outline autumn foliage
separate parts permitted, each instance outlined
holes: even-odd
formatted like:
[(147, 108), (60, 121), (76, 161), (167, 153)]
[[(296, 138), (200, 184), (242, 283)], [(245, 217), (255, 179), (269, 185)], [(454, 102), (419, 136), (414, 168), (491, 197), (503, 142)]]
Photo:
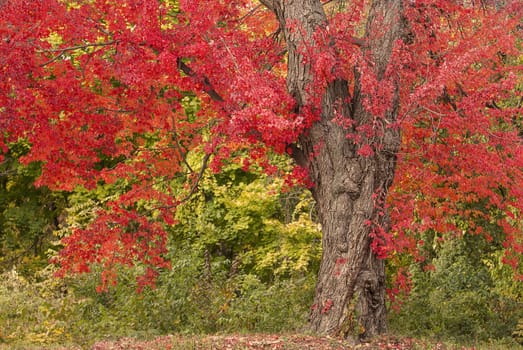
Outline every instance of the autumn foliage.
[[(10, 144), (24, 138), (31, 143), (31, 151), (22, 159), (25, 163), (42, 162), (42, 173), (36, 184), (59, 190), (71, 190), (80, 185), (91, 189), (102, 183), (118, 185), (120, 189), (89, 227), (81, 228), (63, 240), (64, 248), (57, 260), (64, 273), (88, 271), (91, 264), (100, 263), (106, 267), (103, 288), (115, 281), (113, 266), (120, 264), (130, 265), (140, 261), (149, 267), (142, 283), (152, 283), (159, 268), (170, 267), (163, 258), (167, 237), (164, 226), (173, 224), (173, 210), (193, 193), (206, 166), (217, 172), (225, 162), (241, 162), (246, 168), (257, 163), (273, 174), (282, 174), (270, 160), (269, 153), (293, 153), (292, 145), (318, 118), (321, 91), (338, 77), (353, 82), (360, 79), (367, 110), (376, 116), (369, 124), (355, 125), (341, 116), (334, 121), (347, 129), (347, 137), (359, 147), (358, 155), (371, 157), (379, 149), (384, 127), (402, 130), (402, 142), (395, 179), (387, 202), (393, 227), (387, 232), (374, 227), (374, 249), (381, 258), (407, 253), (420, 260), (421, 233), (432, 229), (442, 239), (466, 234), (503, 235), (507, 251), (506, 262), (515, 266), (523, 249), (521, 218), (523, 211), (522, 83), (522, 2), (514, 1), (456, 1), (404, 1), (405, 35), (396, 45), (384, 75), (399, 78), (400, 106), (397, 123), (388, 126), (380, 117), (389, 106), (396, 87), (381, 81), (372, 68), (372, 62), (362, 52), (361, 29), (366, 19), (367, 1), (344, 2), (344, 11), (326, 5), (331, 24), (317, 32), (318, 47), (303, 47), (316, 79), (309, 88), (319, 97), (298, 113), (286, 86), (286, 50), (280, 34), (281, 29), (270, 11), (254, 1), (123, 0), (113, 1), (4, 0), (0, 2), (0, 156), (7, 153)], [(290, 184), (308, 183), (306, 170), (297, 166), (287, 177)], [(189, 154), (200, 154), (201, 163), (189, 160)], [(301, 23), (288, 23), (297, 34)], [(349, 83), (351, 95), (356, 85)]]
[[(403, 147), (399, 155), (398, 170), (390, 200), (394, 229), (385, 239), (384, 249), (401, 250), (415, 251), (415, 247), (421, 244), (412, 233), (431, 230), (443, 239), (448, 235), (453, 237), (465, 234), (483, 234), (491, 241), (494, 235), (504, 234), (507, 251), (506, 261), (515, 267), (523, 248), (521, 219), (523, 191), (522, 164), (523, 160), (522, 93), (521, 18), (516, 13), (521, 10), (521, 4), (514, 3), (497, 12), (493, 8), (496, 2), (482, 2), (481, 6), (462, 6), (442, 1), (436, 6), (426, 1), (419, 9), (411, 8), (405, 12), (415, 36), (409, 54), (415, 55), (408, 61), (410, 72), (404, 70), (410, 77), (409, 93), (403, 97), (402, 116)], [(436, 22), (428, 18), (440, 18)]]

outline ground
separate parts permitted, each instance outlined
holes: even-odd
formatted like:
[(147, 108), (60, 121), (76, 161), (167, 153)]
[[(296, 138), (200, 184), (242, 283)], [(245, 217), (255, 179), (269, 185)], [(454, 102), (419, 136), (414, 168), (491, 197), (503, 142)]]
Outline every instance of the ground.
[(97, 341), (92, 345), (82, 347), (75, 345), (67, 346), (57, 345), (15, 344), (0, 344), (0, 350), (112, 350), (403, 350), (519, 350), (523, 347), (513, 342), (502, 342), (484, 343), (473, 346), (465, 346), (431, 340), (425, 340), (409, 338), (400, 338), (393, 336), (384, 336), (371, 342), (355, 345), (345, 340), (299, 334), (278, 335), (274, 334), (239, 334), (237, 335), (218, 335), (186, 336), (176, 335), (155, 337), (147, 340), (132, 338), (123, 338), (112, 340)]
[(454, 348), (436, 342), (428, 343), (418, 340), (407, 338), (400, 339), (392, 337), (383, 337), (368, 343), (354, 345), (347, 341), (325, 337), (320, 337), (305, 335), (250, 335), (206, 336), (202, 337), (194, 336), (190, 337), (174, 336), (159, 337), (149, 341), (140, 341), (130, 338), (126, 338), (115, 341), (102, 341), (94, 344), (91, 350), (158, 350), (162, 349), (183, 350), (188, 349), (236, 350), (267, 349), (303, 350), (307, 349), (316, 350), (330, 350), (347, 349), (376, 350), (380, 349), (389, 350), (426, 349), (449, 350), (454, 349), (465, 350), (465, 347)]

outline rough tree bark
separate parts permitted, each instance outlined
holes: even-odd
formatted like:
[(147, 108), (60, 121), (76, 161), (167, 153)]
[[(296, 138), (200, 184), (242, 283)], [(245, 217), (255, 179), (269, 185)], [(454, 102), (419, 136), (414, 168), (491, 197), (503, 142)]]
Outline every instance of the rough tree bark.
[[(323, 254), (315, 294), (314, 304), (310, 314), (311, 331), (362, 340), (386, 332), (385, 285), (384, 263), (372, 252), (369, 221), (377, 222), (387, 229), (387, 215), (381, 215), (385, 196), (394, 176), (395, 162), (400, 140), (399, 131), (384, 126), (395, 121), (399, 102), (396, 92), (385, 115), (375, 118), (363, 108), (363, 98), (357, 73), (353, 95), (349, 95), (349, 81), (339, 79), (329, 84), (323, 93), (321, 104), (321, 118), (300, 137), (293, 154), (297, 163), (307, 168), (314, 183), (313, 194), (316, 201), (323, 234)], [(322, 43), (315, 43), (313, 33), (329, 23), (320, 0), (262, 0), (264, 4), (274, 12), (280, 23), (285, 36), (288, 54), (288, 67), (287, 88), (296, 100), (299, 112), (312, 100), (310, 85), (313, 81), (311, 69), (302, 55), (304, 47), (318, 47)], [(371, 62), (379, 80), (384, 79), (385, 70), (389, 61), (394, 43), (401, 35), (401, 0), (374, 0), (371, 5), (363, 40), (355, 39), (355, 49), (361, 50)], [(385, 131), (380, 137), (381, 150), (370, 157), (357, 155), (358, 146), (345, 137), (349, 132), (357, 133), (356, 127), (372, 120), (380, 120)], [(336, 113), (353, 120), (353, 129), (347, 129), (332, 120)]]

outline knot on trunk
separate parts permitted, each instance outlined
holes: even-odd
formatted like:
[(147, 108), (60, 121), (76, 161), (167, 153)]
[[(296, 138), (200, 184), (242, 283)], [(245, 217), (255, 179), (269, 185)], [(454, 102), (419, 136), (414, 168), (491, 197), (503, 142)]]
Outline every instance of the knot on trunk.
[(364, 271), (360, 273), (359, 280), (360, 302), (364, 301), (369, 309), (376, 310), (381, 304), (381, 289), (380, 282), (377, 275), (370, 271)]
[(363, 331), (360, 335), (360, 340), (371, 338), (386, 331), (385, 316), (386, 311), (385, 306), (385, 283), (384, 276), (371, 270), (364, 270), (359, 273), (356, 289), (358, 319)]

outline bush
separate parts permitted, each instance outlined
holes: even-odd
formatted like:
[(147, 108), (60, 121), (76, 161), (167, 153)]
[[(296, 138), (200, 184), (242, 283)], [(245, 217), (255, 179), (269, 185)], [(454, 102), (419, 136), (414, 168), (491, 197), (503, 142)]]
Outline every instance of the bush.
[(513, 288), (511, 268), (502, 264), (500, 259), (502, 252), (494, 247), (490, 249), (485, 248), (484, 238), (479, 236), (471, 236), (448, 241), (436, 250), (436, 257), (431, 261), (435, 268), (425, 271), (421, 265), (411, 267), (413, 287), (410, 296), (403, 305), (399, 313), (392, 312), (390, 316), (391, 328), (398, 332), (419, 336), (427, 336), (466, 342), (472, 340), (485, 341), (510, 337), (515, 328), (519, 318), (523, 317), (523, 301), (521, 291)]
[(0, 341), (9, 343), (14, 342), (36, 344), (66, 343), (72, 338), (68, 331), (69, 322), (74, 322), (74, 297), (67, 294), (62, 281), (51, 278), (52, 268), (46, 268), (35, 276), (40, 280), (29, 281), (17, 273), (14, 269), (0, 275), (0, 321), (1, 326)]
[(315, 282), (313, 278), (309, 277), (282, 280), (268, 286), (260, 282), (255, 275), (244, 275), (239, 282), (239, 290), (230, 303), (220, 322), (225, 332), (239, 332), (269, 333), (296, 332), (303, 328), (306, 323), (313, 295)]

